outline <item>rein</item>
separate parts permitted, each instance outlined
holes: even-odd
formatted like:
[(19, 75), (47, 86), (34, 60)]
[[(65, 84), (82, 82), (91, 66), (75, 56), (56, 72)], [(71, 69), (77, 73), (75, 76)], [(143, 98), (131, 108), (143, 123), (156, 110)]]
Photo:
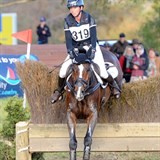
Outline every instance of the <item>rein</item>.
[[(93, 81), (94, 83), (93, 79), (94, 73), (92, 69), (92, 76), (90, 77), (91, 81), (88, 81), (88, 82), (82, 78), (78, 78), (74, 83), (75, 85), (78, 81), (79, 82), (83, 85), (86, 85), (86, 87), (83, 93), (84, 96), (90, 95), (91, 94), (97, 90), (101, 85), (99, 82), (95, 83), (97, 84), (93, 86), (92, 83)], [(75, 96), (76, 93), (74, 89), (74, 85), (69, 82), (69, 78), (70, 79), (72, 75), (71, 73), (67, 79), (66, 84), (69, 89), (69, 91), (73, 93)], [(96, 77), (95, 78), (96, 80)]]
[[(85, 90), (84, 95), (84, 96), (89, 95), (96, 91), (101, 85), (99, 82), (93, 87), (90, 87), (90, 86)], [(70, 91), (74, 94), (76, 94), (75, 90), (74, 92), (74, 87), (72, 85), (69, 81), (66, 81), (66, 84), (69, 89), (69, 91)]]

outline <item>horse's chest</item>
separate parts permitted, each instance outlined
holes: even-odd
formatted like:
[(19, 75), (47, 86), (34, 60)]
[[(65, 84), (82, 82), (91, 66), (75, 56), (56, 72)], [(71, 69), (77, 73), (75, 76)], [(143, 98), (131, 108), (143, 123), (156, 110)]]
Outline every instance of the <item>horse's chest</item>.
[(72, 113), (73, 113), (78, 117), (82, 118), (82, 117), (86, 118), (87, 117), (92, 113), (95, 112), (96, 108), (95, 106), (91, 104), (92, 105), (89, 105), (83, 102), (80, 102), (76, 104), (72, 104), (70, 108)]

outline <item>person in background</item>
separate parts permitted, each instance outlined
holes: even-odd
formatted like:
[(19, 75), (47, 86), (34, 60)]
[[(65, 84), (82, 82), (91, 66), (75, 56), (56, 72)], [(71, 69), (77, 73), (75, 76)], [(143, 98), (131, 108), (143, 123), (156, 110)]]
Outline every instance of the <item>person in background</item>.
[[(145, 72), (147, 70), (148, 66), (148, 63), (146, 66), (146, 60), (143, 56), (144, 52), (144, 48), (142, 44), (139, 44), (137, 48), (135, 56), (134, 56), (132, 61), (131, 64), (132, 71), (131, 78), (130, 82), (133, 82), (138, 80), (142, 80), (147, 78)], [(146, 67), (147, 65), (147, 69)]]
[(126, 37), (124, 33), (120, 33), (119, 36), (119, 40), (114, 44), (113, 45), (111, 48), (111, 52), (112, 52), (117, 56), (118, 60), (122, 54), (123, 54), (126, 47), (127, 46), (129, 45), (125, 38)]
[(150, 48), (152, 49), (149, 49), (148, 53), (149, 59), (149, 64), (147, 72), (148, 73), (148, 77), (152, 77), (158, 75), (160, 75), (160, 57), (157, 57), (154, 49)]
[(107, 50), (108, 51), (112, 50), (111, 49), (111, 45), (107, 42), (105, 42), (104, 46)]
[(123, 78), (124, 78), (126, 83), (130, 82), (131, 75), (132, 71), (131, 66), (130, 68), (132, 60), (135, 54), (132, 48), (132, 46), (128, 45), (128, 47), (127, 45), (123, 54), (120, 58), (119, 60), (123, 73)]
[(133, 39), (132, 42), (132, 47), (134, 52), (136, 53), (136, 51), (138, 47), (138, 46), (140, 43), (141, 42), (137, 39)]
[[(143, 45), (138, 39), (133, 39), (132, 42), (133, 52), (134, 50), (135, 54), (138, 47), (140, 44)], [(146, 49), (144, 47), (144, 51), (143, 52), (145, 53), (142, 53), (146, 56), (148, 56), (147, 53)]]
[(41, 17), (40, 19), (40, 23), (37, 27), (38, 42), (38, 44), (48, 44), (48, 37), (51, 37), (51, 34), (50, 29), (46, 23), (46, 18), (45, 17)]

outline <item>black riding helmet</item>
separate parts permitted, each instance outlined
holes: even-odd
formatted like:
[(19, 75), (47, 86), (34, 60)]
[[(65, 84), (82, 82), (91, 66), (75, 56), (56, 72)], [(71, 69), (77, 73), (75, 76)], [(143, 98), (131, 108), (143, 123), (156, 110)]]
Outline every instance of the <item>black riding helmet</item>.
[(68, 8), (73, 7), (77, 7), (75, 6), (79, 7), (84, 6), (84, 1), (82, 0), (67, 0), (67, 6)]

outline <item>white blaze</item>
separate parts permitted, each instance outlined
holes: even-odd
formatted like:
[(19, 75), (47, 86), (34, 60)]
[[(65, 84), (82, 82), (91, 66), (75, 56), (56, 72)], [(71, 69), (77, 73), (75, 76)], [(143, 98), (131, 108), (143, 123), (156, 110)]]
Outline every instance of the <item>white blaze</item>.
[(84, 69), (83, 65), (81, 64), (78, 66), (79, 70), (79, 78), (82, 78), (83, 69)]
[[(82, 78), (83, 70), (84, 68), (82, 64), (81, 64), (78, 66), (79, 70), (79, 78)], [(77, 99), (81, 99), (81, 90), (82, 86), (78, 87), (78, 89), (76, 97)]]

